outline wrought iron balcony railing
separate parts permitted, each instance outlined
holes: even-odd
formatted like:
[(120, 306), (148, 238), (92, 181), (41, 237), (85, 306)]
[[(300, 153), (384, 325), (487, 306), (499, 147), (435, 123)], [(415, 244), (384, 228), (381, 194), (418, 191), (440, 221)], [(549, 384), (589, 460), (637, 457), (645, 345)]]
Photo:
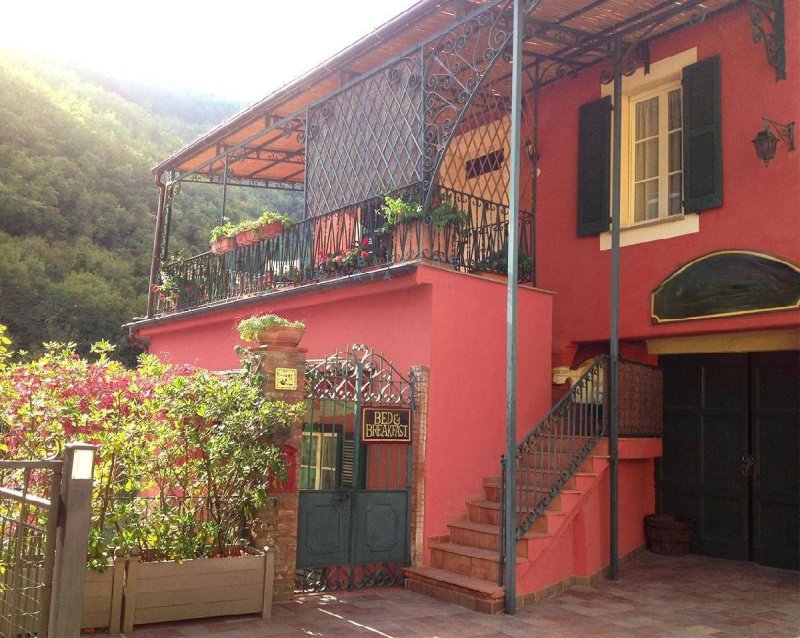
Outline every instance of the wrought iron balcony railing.
[[(388, 225), (382, 210), (384, 197), (375, 197), (329, 213), (304, 220), (283, 231), (279, 236), (220, 255), (209, 252), (168, 264), (161, 269), (157, 308), (158, 315), (219, 303), (239, 297), (257, 295), (331, 278), (348, 276), (353, 273), (421, 259), (445, 263), (462, 272), (488, 272), (503, 275), (507, 272), (508, 207), (502, 204), (440, 186), (426, 216), (406, 224)], [(519, 222), (519, 281), (534, 284), (534, 220), (531, 214), (521, 212)], [(457, 223), (437, 224), (429, 211), (447, 202), (464, 217)], [(420, 185), (413, 185), (392, 194), (408, 199), (420, 198), (422, 191)]]

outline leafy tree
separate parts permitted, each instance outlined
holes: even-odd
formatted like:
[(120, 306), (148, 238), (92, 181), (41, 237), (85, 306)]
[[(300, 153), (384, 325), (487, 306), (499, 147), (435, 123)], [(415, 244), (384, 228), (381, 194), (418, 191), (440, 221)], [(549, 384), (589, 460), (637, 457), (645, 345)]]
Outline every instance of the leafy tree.
[(253, 519), (256, 510), (266, 503), (269, 489), (283, 476), (283, 463), (272, 433), (291, 427), (305, 410), (302, 404), (292, 405), (265, 398), (258, 377), (244, 372), (224, 378), (206, 371), (160, 364), (154, 356), (143, 355), (133, 371), (110, 358), (114, 347), (106, 341), (92, 345), (93, 361), (75, 354), (74, 344), (47, 343), (44, 354), (33, 361), (0, 366), (0, 446), (8, 459), (42, 458), (61, 451), (67, 442), (78, 440), (98, 445), (92, 500), (92, 528), (90, 534), (90, 567), (103, 569), (116, 549), (138, 553), (147, 560), (182, 559), (228, 554), (231, 547), (242, 541), (241, 522)]
[[(5, 258), (0, 262), (0, 322), (10, 327), (19, 348), (40, 355), (42, 341), (75, 340), (79, 353), (88, 354), (92, 342), (106, 337), (118, 346), (116, 355), (133, 365), (135, 354), (120, 326), (145, 311), (157, 195), (150, 167), (235, 109), (237, 105), (187, 98), (149, 88), (130, 86), (67, 69), (52, 62), (35, 62), (0, 52), (0, 247)], [(221, 190), (218, 185), (188, 184), (174, 202), (170, 251), (187, 256), (208, 250), (209, 230), (220, 221)], [(228, 212), (234, 221), (256, 217), (267, 208), (301, 216), (302, 200), (297, 194), (242, 188), (229, 191)]]

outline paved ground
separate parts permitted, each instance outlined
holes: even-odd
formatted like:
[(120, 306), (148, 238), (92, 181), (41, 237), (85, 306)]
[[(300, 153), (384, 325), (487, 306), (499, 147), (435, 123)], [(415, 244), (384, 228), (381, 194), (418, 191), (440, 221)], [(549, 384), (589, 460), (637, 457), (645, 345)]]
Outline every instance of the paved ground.
[(399, 589), (373, 590), (332, 595), (304, 596), (291, 603), (275, 606), (272, 620), (247, 617), (146, 626), (134, 631), (131, 638), (262, 638), (371, 636), (375, 638), (419, 638), (596, 637), (700, 637), (800, 637), (800, 594), (798, 573), (767, 568), (752, 564), (700, 557), (668, 558), (644, 553), (622, 568), (619, 582), (604, 581), (593, 587), (577, 586), (547, 600), (522, 609), (516, 616), (487, 616)]

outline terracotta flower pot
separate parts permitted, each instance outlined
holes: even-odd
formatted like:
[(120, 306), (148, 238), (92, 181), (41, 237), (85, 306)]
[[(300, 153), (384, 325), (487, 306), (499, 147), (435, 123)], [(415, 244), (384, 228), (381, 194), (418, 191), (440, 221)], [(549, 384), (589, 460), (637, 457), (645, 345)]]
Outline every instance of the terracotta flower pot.
[(288, 346), (294, 347), (298, 345), (302, 338), (306, 327), (284, 326), (278, 326), (264, 330), (257, 335), (257, 340), (259, 344), (265, 345)]
[(272, 222), (268, 224), (263, 225), (256, 229), (258, 240), (270, 239), (279, 235), (283, 230), (283, 224), (280, 222)]
[(236, 243), (234, 237), (224, 237), (218, 240), (210, 242), (211, 252), (216, 255), (221, 255), (231, 251), (236, 247)]
[(239, 233), (235, 236), (237, 246), (249, 246), (258, 243), (260, 240), (260, 238), (254, 229), (249, 229), (251, 230), (246, 230)]

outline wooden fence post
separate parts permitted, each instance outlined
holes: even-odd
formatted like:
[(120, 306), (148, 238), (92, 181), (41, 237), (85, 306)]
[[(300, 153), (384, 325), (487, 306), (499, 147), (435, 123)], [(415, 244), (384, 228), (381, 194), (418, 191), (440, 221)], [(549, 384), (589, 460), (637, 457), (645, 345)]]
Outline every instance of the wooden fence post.
[(76, 638), (80, 635), (89, 529), (91, 517), (91, 502), (95, 446), (78, 442), (67, 444), (65, 451), (63, 477), (60, 496), (61, 502), (59, 526), (56, 541), (53, 595), (51, 599), (51, 611), (49, 621), (49, 636), (61, 638)]

